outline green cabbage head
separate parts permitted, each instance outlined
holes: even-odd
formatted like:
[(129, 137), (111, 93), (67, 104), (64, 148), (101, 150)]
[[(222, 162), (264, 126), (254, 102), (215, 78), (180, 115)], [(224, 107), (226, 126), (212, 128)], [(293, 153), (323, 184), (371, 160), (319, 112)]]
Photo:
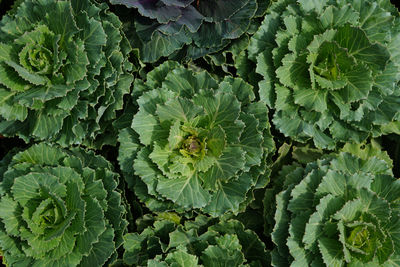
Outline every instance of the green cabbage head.
[(332, 267), (347, 266), (351, 267), (360, 266), (399, 266), (400, 259), (400, 180), (393, 177), (391, 173), (391, 169), (387, 162), (376, 157), (360, 157), (344, 152), (308, 164), (305, 168), (294, 165), (282, 172), (280, 179), (284, 181), (284, 190), (277, 194), (276, 199), (275, 225), (272, 234), (272, 239), (275, 245), (272, 255), (272, 266), (328, 266)]
[(64, 146), (75, 144), (83, 144), (97, 148), (105, 144), (112, 144), (116, 142), (116, 134), (110, 124), (116, 116), (115, 111), (122, 108), (123, 95), (129, 93), (133, 77), (129, 73), (133, 66), (127, 61), (131, 48), (121, 29), (122, 25), (117, 16), (109, 12), (106, 4), (98, 4), (90, 0), (57, 1), (53, 0), (26, 0), (10, 15), (5, 15), (0, 22), (0, 133), (5, 136), (19, 136), (27, 141), (32, 139), (56, 142)]
[(361, 142), (369, 136), (377, 137), (388, 131), (395, 131), (390, 126), (392, 122), (400, 122), (400, 92), (399, 88), (400, 72), (400, 18), (397, 10), (388, 0), (280, 0), (273, 3), (266, 16), (262, 25), (252, 39), (249, 52), (253, 60), (257, 60), (257, 70), (265, 79), (259, 83), (261, 99), (274, 109), (273, 123), (284, 135), (301, 142), (312, 140), (317, 147), (322, 148), (334, 149), (337, 144), (351, 141)]
[[(142, 94), (137, 100), (139, 109), (133, 118), (131, 126), (120, 133), (120, 148), (119, 161), (128, 183), (143, 202), (152, 210), (163, 211), (173, 209), (199, 209), (215, 216), (229, 211), (238, 212), (242, 204), (251, 199), (253, 189), (265, 186), (269, 178), (268, 158), (274, 149), (274, 144), (269, 130), (268, 109), (262, 102), (256, 101), (251, 86), (240, 79), (228, 77), (221, 81), (215, 80), (206, 71), (195, 72), (185, 68), (177, 63), (168, 61), (147, 74), (147, 81), (136, 80), (134, 87), (134, 94)], [(137, 175), (140, 179), (134, 179), (133, 174)]]
[(243, 224), (236, 220), (221, 221), (200, 215), (194, 220), (188, 220), (183, 223), (175, 222), (164, 219), (155, 220), (153, 224), (136, 233), (129, 233), (124, 236), (124, 253), (123, 260), (125, 264), (136, 266), (157, 266), (161, 267), (178, 266), (197, 267), (206, 266), (210, 267), (227, 266), (251, 266), (255, 267), (268, 266), (269, 262), (269, 253), (265, 250), (265, 245), (259, 238), (255, 232), (245, 228)]
[(126, 16), (127, 24), (134, 27), (130, 27), (126, 34), (134, 39), (135, 45), (139, 45), (141, 56), (144, 62), (154, 62), (163, 57), (194, 59), (201, 57), (207, 54), (223, 50), (234, 40), (246, 33), (251, 28), (250, 25), (256, 17), (262, 16), (269, 4), (270, 0), (144, 0), (140, 1), (134, 0), (110, 0), (112, 4), (124, 5), (129, 8), (134, 8), (138, 12), (133, 12)]
[(113, 262), (117, 256), (116, 250), (123, 242), (123, 235), (126, 231), (127, 222), (124, 218), (126, 211), (121, 199), (121, 195), (117, 190), (119, 175), (112, 171), (112, 165), (102, 157), (77, 148), (67, 151), (57, 147), (42, 143), (33, 146), (19, 153), (9, 153), (0, 163), (0, 247), (5, 263), (9, 266), (33, 267), (66, 266), (101, 266)]

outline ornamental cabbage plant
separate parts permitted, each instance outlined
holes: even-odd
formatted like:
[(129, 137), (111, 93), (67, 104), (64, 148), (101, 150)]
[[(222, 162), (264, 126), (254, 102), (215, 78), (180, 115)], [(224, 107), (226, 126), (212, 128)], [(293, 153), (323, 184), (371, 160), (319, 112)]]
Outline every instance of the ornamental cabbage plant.
[(122, 109), (123, 95), (129, 93), (133, 77), (130, 73), (133, 67), (132, 63), (128, 62), (128, 56), (132, 49), (121, 29), (122, 25), (117, 16), (109, 12), (106, 4), (98, 4), (90, 0), (57, 1), (53, 0), (26, 0), (10, 15), (5, 15), (0, 22), (0, 133), (5, 136), (18, 136), (26, 140), (48, 140), (66, 146), (73, 144), (82, 144), (93, 147), (100, 147), (104, 144), (115, 144), (117, 135), (111, 125), (112, 120), (116, 118), (115, 110)]
[(320, 1), (298, 0), (280, 0), (272, 4), (262, 25), (252, 39), (249, 51), (251, 58), (257, 61), (257, 70), (265, 79), (259, 83), (261, 99), (274, 109), (273, 123), (284, 135), (301, 142), (312, 140), (317, 147), (322, 148), (334, 149), (338, 143), (343, 143), (352, 141), (361, 142), (369, 136), (376, 137), (395, 130), (388, 127), (391, 122), (399, 122), (400, 92), (399, 88), (400, 72), (400, 20), (398, 10), (386, 0), (345, 0), (326, 0)]
[(263, 14), (269, 4), (269, 0), (152, 0), (148, 1), (126, 0), (111, 0), (111, 4), (117, 4), (138, 10), (127, 17), (128, 24), (134, 24), (134, 29), (128, 30), (136, 33), (135, 44), (140, 43), (141, 57), (144, 62), (154, 62), (163, 57), (173, 57), (177, 56), (192, 59), (198, 58), (206, 54), (222, 50), (225, 47), (233, 40), (238, 38), (245, 33), (249, 28), (253, 18)]
[(283, 181), (283, 190), (276, 197), (275, 225), (272, 234), (272, 239), (275, 245), (272, 255), (272, 266), (397, 266), (400, 262), (400, 180), (393, 177), (390, 167), (387, 162), (376, 157), (360, 158), (345, 151), (308, 164), (305, 168), (294, 165), (285, 168), (278, 179)]
[(269, 262), (269, 253), (265, 250), (265, 245), (254, 232), (244, 227), (243, 224), (236, 220), (221, 221), (200, 215), (194, 220), (182, 223), (159, 219), (139, 233), (129, 233), (124, 236), (124, 253), (123, 260), (125, 264), (136, 266), (158, 266), (162, 267), (175, 266), (207, 266), (211, 267), (224, 266), (268, 266)]
[(112, 165), (102, 157), (75, 147), (69, 151), (44, 143), (40, 143), (18, 153), (14, 152), (8, 154), (0, 163), (0, 250), (7, 266), (99, 266), (113, 262), (117, 256), (116, 249), (122, 244), (127, 224), (125, 217), (126, 210), (122, 202), (121, 195), (117, 189), (119, 175), (112, 171)]
[(236, 213), (252, 200), (252, 190), (266, 186), (269, 179), (269, 167), (271, 152), (275, 149), (269, 127), (267, 106), (256, 100), (251, 86), (238, 78), (226, 77), (220, 81), (213, 78), (205, 71), (195, 72), (185, 68), (177, 63), (167, 61), (147, 74), (146, 81), (137, 79), (135, 82), (133, 96), (140, 95), (137, 101), (139, 111), (134, 115), (131, 126), (121, 131), (119, 138), (120, 143), (119, 160), (127, 182), (133, 188), (136, 195), (153, 211), (200, 209), (204, 212), (216, 216), (229, 211)]

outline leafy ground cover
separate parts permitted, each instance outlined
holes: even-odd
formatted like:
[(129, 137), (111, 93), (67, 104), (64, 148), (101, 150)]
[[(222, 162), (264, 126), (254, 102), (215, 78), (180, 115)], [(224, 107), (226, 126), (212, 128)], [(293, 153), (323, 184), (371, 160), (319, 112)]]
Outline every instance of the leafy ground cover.
[(235, 266), (400, 266), (400, 18), (398, 7), (387, 0), (142, 0), (0, 0), (0, 263), (8, 267), (49, 266), (150, 266), (154, 267)]

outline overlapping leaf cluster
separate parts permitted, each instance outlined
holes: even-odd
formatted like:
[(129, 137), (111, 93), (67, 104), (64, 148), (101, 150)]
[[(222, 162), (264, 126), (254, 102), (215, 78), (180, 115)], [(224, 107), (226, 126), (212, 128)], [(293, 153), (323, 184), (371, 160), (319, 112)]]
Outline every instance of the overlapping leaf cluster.
[(129, 43), (121, 31), (121, 23), (116, 15), (109, 12), (107, 5), (87, 0), (58, 1), (50, 0), (31, 1), (27, 0), (20, 4), (13, 14), (4, 16), (0, 23), (0, 133), (8, 137), (17, 135), (25, 140), (50, 140), (65, 146), (73, 144), (83, 144), (100, 148), (104, 144), (116, 144), (116, 134), (110, 126), (112, 120), (116, 118), (116, 110), (121, 109), (123, 104), (123, 95), (129, 93), (133, 77), (129, 73), (132, 69), (132, 64), (127, 60), (131, 49)]
[(361, 142), (369, 136), (380, 136), (385, 131), (393, 131), (389, 125), (392, 121), (399, 121), (400, 92), (399, 88), (400, 72), (399, 42), (400, 38), (400, 22), (397, 10), (387, 0), (371, 1), (353, 0), (349, 1), (339, 0), (309, 1), (282, 0), (272, 4), (261, 27), (254, 36), (249, 50), (252, 58), (257, 60), (257, 71), (265, 78), (260, 84), (260, 97), (275, 111), (273, 121), (276, 127), (287, 136), (302, 142), (312, 139), (317, 147), (333, 149), (337, 144), (350, 141)]
[[(6, 155), (0, 162), (0, 260), (9, 267), (88, 266), (148, 266), (152, 267), (237, 266), (349, 266), (353, 267), (400, 266), (400, 180), (395, 178), (400, 172), (396, 162), (400, 149), (400, 15), (388, 0), (25, 0), (5, 1), (0, 0), (0, 148), (0, 157)], [(118, 171), (124, 176), (120, 185)]]
[[(215, 216), (229, 211), (238, 212), (241, 204), (252, 199), (252, 189), (266, 186), (268, 179), (268, 157), (275, 148), (269, 128), (267, 107), (261, 102), (254, 101), (255, 97), (251, 86), (240, 79), (227, 77), (222, 81), (215, 80), (206, 71), (194, 72), (183, 67), (174, 62), (167, 62), (148, 73), (146, 81), (136, 80), (134, 94), (141, 93), (137, 101), (139, 108), (132, 121), (131, 128), (123, 129), (118, 140), (121, 142), (119, 158), (122, 170), (126, 172), (128, 183), (134, 186), (134, 191), (150, 209), (164, 211), (170, 209), (199, 209)], [(131, 180), (133, 172), (141, 179)]]
[(141, 58), (146, 62), (154, 62), (163, 57), (176, 57), (179, 53), (179, 57), (190, 59), (195, 59), (210, 53), (216, 52), (221, 50), (225, 47), (233, 40), (238, 38), (248, 31), (253, 18), (259, 16), (264, 13), (269, 4), (269, 1), (254, 0), (221, 0), (217, 1), (207, 0), (156, 0), (146, 1), (124, 0), (111, 0), (111, 4), (120, 4), (128, 7), (137, 9), (138, 15), (133, 15), (128, 19), (133, 21), (135, 34), (140, 42)]
[(400, 181), (392, 176), (391, 169), (387, 162), (376, 157), (366, 157), (362, 159), (347, 152), (328, 157), (308, 164), (305, 168), (293, 165), (285, 168), (278, 179), (283, 182), (283, 191), (276, 195), (276, 204), (275, 223), (272, 236), (275, 247), (272, 253), (272, 265), (277, 266), (340, 266), (383, 266), (396, 266), (400, 261), (400, 208), (399, 204), (400, 192)]
[(12, 266), (101, 266), (107, 262), (113, 262), (117, 256), (116, 249), (123, 243), (123, 235), (126, 231), (125, 208), (121, 201), (121, 195), (116, 188), (118, 183), (119, 175), (113, 172), (111, 164), (101, 157), (81, 149), (63, 150), (55, 146), (41, 143), (18, 153), (11, 153), (0, 162), (0, 248), (5, 258), (5, 263)]
[(183, 224), (178, 223), (167, 220), (156, 220), (153, 225), (148, 226), (140, 233), (130, 233), (124, 236), (125, 243), (124, 263), (136, 266), (158, 266), (162, 267), (175, 266), (267, 266), (269, 258), (264, 244), (253, 231), (245, 229), (242, 223), (236, 220), (220, 221), (199, 215), (195, 221), (187, 221)]

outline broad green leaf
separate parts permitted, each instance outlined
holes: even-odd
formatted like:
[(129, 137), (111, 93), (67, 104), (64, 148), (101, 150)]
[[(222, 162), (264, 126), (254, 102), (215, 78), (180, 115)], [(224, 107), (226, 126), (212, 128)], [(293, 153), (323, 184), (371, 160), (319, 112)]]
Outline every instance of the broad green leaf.
[(251, 261), (257, 262), (257, 264), (269, 264), (269, 257), (268, 253), (265, 248), (265, 244), (259, 239), (256, 233), (250, 230), (248, 226), (245, 226), (242, 222), (235, 220), (231, 220), (227, 221), (223, 221), (216, 225), (211, 226), (208, 230), (214, 230), (222, 234), (236, 234), (242, 247), (242, 251), (246, 260)]
[(391, 62), (391, 63), (387, 64), (385, 70), (380, 73), (377, 74), (374, 83), (375, 87), (376, 86), (383, 92), (388, 95), (390, 95), (393, 93), (394, 89), (396, 83), (393, 81), (399, 80), (398, 75), (398, 66), (395, 66), (395, 64)]
[(344, 147), (341, 150), (341, 151), (350, 153), (364, 160), (368, 160), (368, 158), (375, 156), (380, 159), (385, 161), (390, 168), (392, 167), (393, 163), (389, 156), (386, 152), (381, 150), (381, 147), (376, 140), (371, 140), (371, 143), (367, 144), (356, 144), (346, 143)]
[(220, 266), (222, 264), (226, 266), (238, 266), (242, 264), (244, 260), (243, 254), (240, 250), (240, 246), (239, 241), (236, 236), (230, 235), (226, 235), (217, 239), (217, 245), (213, 246), (209, 246), (202, 254), (201, 258), (205, 265), (213, 267)]
[(34, 100), (47, 101), (47, 100), (59, 97), (63, 97), (67, 95), (68, 91), (72, 90), (72, 86), (63, 85), (59, 85), (55, 84), (56, 85), (51, 85), (39, 86), (26, 91), (17, 95), (15, 98), (18, 102), (24, 105), (33, 105), (34, 101)]
[[(146, 84), (151, 88), (154, 88), (161, 87), (161, 86), (169, 72), (173, 70), (178, 68), (179, 64), (175, 61), (165, 61), (151, 71), (147, 73), (146, 78), (147, 76), (147, 80)], [(138, 81), (140, 80), (135, 80)]]
[[(268, 16), (264, 16), (264, 20), (259, 29), (254, 35), (250, 42), (248, 50), (249, 50), (249, 55), (250, 59), (254, 61), (256, 60), (256, 56), (260, 55), (264, 50), (269, 52), (275, 45), (275, 34), (278, 29), (280, 25), (280, 14), (273, 11), (271, 11)], [(257, 69), (257, 72), (263, 75), (263, 72), (258, 72), (262, 70)], [(260, 60), (257, 59), (257, 62), (260, 63)], [(271, 49), (265, 49), (266, 47)]]
[[(152, 33), (151, 39), (147, 42), (143, 43), (143, 48), (141, 51), (141, 57), (144, 62), (149, 62), (151, 63), (157, 61), (160, 57), (167, 56), (179, 49), (181, 49), (184, 45), (189, 43), (191, 40), (188, 33), (182, 27), (180, 32), (173, 35), (166, 35), (161, 32), (157, 30)], [(135, 26), (140, 29), (138, 24)], [(141, 24), (140, 27), (144, 27)]]
[(240, 108), (240, 104), (237, 100), (232, 94), (220, 93), (215, 94), (212, 98), (209, 91), (204, 91), (204, 96), (203, 94), (195, 95), (193, 100), (195, 104), (204, 108), (205, 115), (205, 122), (208, 128), (212, 128), (218, 125), (220, 125), (225, 132), (227, 138), (227, 142), (234, 142), (234, 140), (238, 140), (242, 129), (242, 124), (237, 120), (239, 116)]
[(154, 139), (155, 140), (164, 138), (167, 139), (168, 137), (168, 130), (162, 128), (159, 123), (156, 117), (148, 113), (143, 111), (139, 111), (135, 116), (132, 122), (132, 127), (139, 135), (140, 140), (142, 144), (146, 145), (150, 145)]
[(169, 234), (170, 241), (169, 246), (171, 248), (176, 248), (183, 245), (190, 245), (191, 243), (196, 241), (198, 237), (198, 235), (196, 231), (199, 226), (195, 224), (195, 229), (185, 229), (181, 226), (176, 227), (174, 231)]
[(339, 140), (343, 141), (350, 140), (357, 143), (361, 143), (368, 137), (368, 133), (364, 132), (358, 131), (355, 129), (353, 129), (345, 123), (341, 123), (341, 122), (337, 120), (332, 122), (332, 124), (330, 128), (330, 132), (333, 138)]
[(207, 86), (202, 86), (201, 84), (208, 80), (214, 80), (208, 75), (204, 75), (203, 77), (199, 75), (195, 75), (193, 72), (179, 66), (172, 70), (167, 74), (163, 83), (163, 87), (164, 87), (182, 97), (190, 99), (196, 93), (203, 88), (207, 88)]
[(227, 182), (235, 179), (235, 175), (244, 168), (246, 162), (245, 159), (245, 153), (241, 147), (226, 147), (219, 158), (217, 158), (212, 166), (208, 170), (208, 171), (201, 175), (205, 187), (210, 189), (215, 190), (220, 182)]
[(303, 89), (295, 90), (293, 94), (294, 102), (310, 110), (314, 110), (318, 112), (323, 112), (327, 110), (327, 100), (328, 92), (325, 90), (320, 90), (301, 88)]
[[(168, 167), (168, 170), (172, 173), (166, 173), (164, 174), (169, 176), (174, 177), (174, 175), (180, 176), (184, 176), (189, 177), (192, 173), (194, 168), (195, 169), (199, 171), (207, 170), (214, 160), (206, 155), (203, 159), (195, 160), (189, 160), (183, 156), (175, 154), (171, 158), (171, 162)], [(168, 154), (172, 154), (171, 152)], [(192, 168), (192, 164), (193, 162), (193, 166)]]
[(145, 237), (136, 233), (129, 233), (125, 235), (124, 236), (124, 246), (123, 244), (125, 251), (123, 260), (128, 264), (137, 264), (138, 262), (138, 251), (140, 251), (141, 245)]
[[(87, 53), (88, 59), (93, 65), (96, 64), (100, 61), (100, 57), (98, 56), (101, 52), (102, 46), (106, 45), (107, 36), (101, 24), (101, 22), (87, 16), (80, 16), (78, 20), (82, 20), (77, 23), (83, 25), (83, 29), (80, 33), (81, 38), (85, 41), (85, 50)], [(114, 35), (118, 31), (113, 31)]]
[(298, 1), (302, 8), (303, 9), (307, 12), (314, 11), (318, 13), (316, 14), (319, 14), (327, 4), (327, 0), (317, 1), (319, 0), (309, 0), (311, 1), (303, 0), (298, 0)]
[(301, 146), (299, 147), (293, 147), (292, 156), (297, 162), (304, 164), (315, 161), (323, 156), (323, 152), (321, 149), (317, 149), (306, 146), (305, 147)]
[(273, 226), (273, 231), (271, 234), (272, 240), (275, 245), (274, 253), (272, 255), (272, 263), (279, 259), (287, 263), (289, 259), (284, 256), (289, 255), (289, 249), (286, 244), (286, 240), (288, 236), (289, 227), (290, 219), (290, 214), (287, 210), (287, 206), (289, 201), (290, 191), (286, 190), (276, 194), (276, 211), (274, 217), (275, 223)]
[(343, 205), (345, 201), (341, 198), (329, 194), (320, 199), (319, 203), (316, 207), (316, 211), (311, 215), (307, 224), (306, 225), (305, 232), (302, 240), (305, 245), (307, 249), (315, 250), (319, 239), (324, 237), (326, 235), (324, 227), (328, 222), (330, 217), (336, 213)]
[(33, 129), (32, 134), (40, 138), (41, 139), (46, 139), (50, 137), (54, 136), (61, 130), (64, 116), (56, 116), (47, 114), (39, 113), (35, 121), (33, 123)]
[(81, 262), (82, 265), (89, 265), (94, 264), (97, 266), (102, 266), (108, 259), (114, 251), (115, 249), (115, 245), (113, 241), (114, 237), (114, 232), (113, 228), (109, 227), (98, 237), (99, 240), (93, 246), (92, 250), (88, 256), (83, 258)]
[(14, 156), (14, 161), (17, 163), (21, 163), (26, 162), (31, 164), (46, 165), (44, 164), (51, 165), (58, 165), (63, 158), (67, 156), (66, 154), (62, 152), (60, 154), (60, 150), (55, 147), (53, 147), (44, 143), (40, 143), (30, 147), (30, 149), (21, 152)]
[(155, 144), (154, 147), (153, 151), (149, 154), (149, 158), (156, 164), (157, 164), (159, 170), (160, 170), (165, 174), (163, 175), (167, 175), (170, 162), (170, 158), (173, 153), (173, 151), (166, 146), (167, 147), (161, 147), (157, 144)]
[(295, 136), (302, 132), (303, 130), (307, 125), (296, 113), (290, 113), (291, 117), (290, 117), (285, 114), (279, 113), (275, 113), (274, 116), (273, 120), (272, 120), (278, 129), (286, 135), (291, 136)]
[(240, 115), (240, 119), (244, 122), (246, 126), (240, 138), (240, 142), (237, 146), (241, 148), (245, 151), (245, 162), (246, 162), (245, 166), (247, 171), (251, 166), (259, 165), (261, 164), (262, 156), (264, 152), (262, 146), (264, 140), (262, 135), (260, 131), (258, 131), (259, 123), (255, 117), (251, 114), (242, 114)]
[(146, 183), (149, 195), (150, 194), (155, 195), (156, 179), (156, 178), (160, 173), (159, 169), (157, 171), (156, 165), (152, 164), (150, 160), (149, 159), (149, 155), (151, 152), (148, 148), (143, 148), (138, 152), (137, 156), (133, 162), (134, 170), (135, 174), (137, 175)]
[(312, 212), (308, 211), (300, 214), (293, 218), (293, 216), (289, 226), (289, 236), (287, 240), (287, 245), (289, 249), (290, 253), (294, 260), (292, 264), (295, 266), (306, 266), (311, 264), (311, 261), (315, 260), (315, 256), (312, 251), (306, 250), (301, 242), (304, 234), (304, 231), (307, 220)]
[(18, 104), (11, 100), (13, 100), (15, 93), (2, 88), (0, 88), (0, 113), (3, 118), (7, 120), (15, 120), (24, 121), (26, 118), (28, 114), (28, 109)]
[(217, 158), (220, 157), (222, 152), (224, 151), (226, 143), (226, 136), (221, 126), (218, 125), (217, 127), (211, 129), (208, 133), (207, 140), (206, 138), (207, 149), (209, 149), (213, 156)]
[(136, 134), (131, 129), (127, 128), (122, 130), (121, 130), (119, 134), (118, 140), (120, 143), (118, 157), (118, 162), (120, 163), (120, 167), (123, 172), (131, 174), (133, 173), (133, 161), (139, 149), (138, 139)]
[(311, 87), (310, 81), (308, 79), (308, 66), (306, 62), (306, 56), (304, 55), (299, 56), (295, 54), (287, 54), (282, 60), (282, 66), (276, 69), (276, 75), (280, 82), (285, 86), (298, 89), (303, 88), (307, 88)]
[(361, 29), (352, 27), (348, 24), (338, 30), (335, 39), (339, 45), (345, 48), (349, 49), (349, 53), (359, 60), (369, 65), (376, 70), (381, 70), (383, 65), (384, 67), (390, 56), (387, 50), (384, 46), (377, 44), (371, 44), (366, 35)]
[(57, 260), (67, 255), (72, 253), (76, 239), (72, 231), (67, 231), (63, 233), (62, 238), (60, 241), (60, 245), (51, 252), (51, 257), (48, 257), (53, 260)]
[(206, 206), (203, 210), (209, 213), (213, 216), (220, 216), (229, 210), (237, 214), (240, 204), (245, 201), (246, 196), (246, 192), (250, 189), (253, 184), (252, 177), (247, 173), (241, 174), (233, 180), (226, 182), (216, 180), (217, 187), (217, 191), (212, 195), (210, 203)]
[(360, 198), (362, 202), (363, 208), (365, 212), (371, 213), (377, 217), (379, 219), (383, 221), (388, 219), (390, 216), (390, 207), (387, 201), (383, 199), (381, 199), (375, 194), (368, 190), (364, 188), (363, 187), (360, 191)]
[(161, 122), (168, 120), (174, 121), (172, 120), (178, 120), (184, 122), (189, 122), (193, 120), (197, 115), (202, 113), (202, 108), (195, 105), (192, 101), (182, 98), (178, 97), (168, 101), (163, 105), (158, 105), (156, 113)]
[(350, 3), (339, 8), (335, 6), (327, 6), (325, 10), (323, 12), (321, 16), (321, 21), (322, 25), (326, 28), (336, 28), (342, 26), (346, 23), (350, 23), (352, 25), (356, 25), (359, 19), (359, 13), (355, 12)]
[(40, 266), (48, 266), (50, 265), (59, 267), (64, 266), (67, 264), (79, 264), (82, 258), (82, 256), (79, 252), (73, 251), (72, 253), (68, 254), (63, 257), (59, 259), (55, 260), (51, 258), (45, 258), (34, 263)]
[(83, 41), (77, 40), (75, 44), (67, 44), (67, 53), (71, 58), (72, 64), (69, 64), (64, 67), (65, 77), (65, 81), (67, 85), (72, 84), (83, 79), (87, 72), (87, 65), (90, 63), (84, 50), (84, 45), (85, 45)]
[(40, 173), (31, 173), (17, 178), (16, 178), (13, 186), (11, 190), (12, 190), (14, 196), (14, 200), (18, 202), (22, 206), (32, 200), (40, 197), (39, 190), (41, 187), (45, 188), (53, 193), (58, 196), (65, 197), (66, 195), (66, 186), (60, 183), (59, 182), (58, 178), (52, 175), (47, 175)]
[(98, 240), (99, 236), (106, 230), (106, 226), (104, 220), (104, 215), (102, 210), (97, 200), (93, 199), (85, 198), (86, 207), (84, 217), (85, 226), (83, 234), (78, 236), (76, 243), (82, 253), (86, 254), (93, 249), (93, 243)]
[(208, 118), (208, 123), (211, 125), (220, 125), (224, 128), (225, 124), (229, 124), (228, 125), (237, 119), (239, 115), (240, 105), (236, 98), (233, 95), (225, 93), (218, 93), (211, 99), (211, 91), (205, 91), (205, 94), (196, 95), (194, 98), (194, 102), (195, 104), (203, 107), (206, 114)]
[(29, 70), (28, 70), (16, 63), (12, 61), (4, 61), (5, 63), (6, 64), (14, 69), (19, 75), (22, 78), (28, 82), (33, 84), (36, 85), (44, 85), (47, 83), (47, 79), (41, 76), (34, 73), (29, 72)]
[(241, 103), (243, 105), (247, 105), (252, 101), (254, 101), (255, 97), (252, 86), (243, 80), (239, 78), (234, 78), (229, 76), (225, 76), (223, 83), (222, 81), (219, 86), (219, 90), (220, 90), (227, 93), (233, 93)]
[(158, 181), (157, 187), (157, 191), (162, 195), (167, 198), (186, 208), (202, 208), (208, 203), (210, 198), (210, 194), (205, 190), (201, 187), (201, 183), (200, 179), (195, 172), (192, 176), (188, 177), (184, 177), (175, 179), (161, 178)]
[(360, 13), (360, 25), (367, 34), (371, 39), (377, 42), (382, 42), (386, 38), (387, 34), (392, 28), (393, 16), (392, 17), (394, 5), (393, 7), (392, 4), (383, 2), (381, 0), (379, 4), (373, 1), (369, 1), (363, 4), (359, 1), (354, 1), (353, 5), (352, 5), (355, 10)]
[(324, 263), (328, 266), (336, 267), (340, 267), (343, 266), (343, 256), (342, 245), (338, 242), (335, 240), (330, 239), (325, 237), (321, 237), (318, 241), (319, 248), (321, 252)]
[(43, 237), (38, 237), (32, 233), (26, 228), (24, 227), (20, 229), (20, 234), (18, 235), (25, 240), (26, 240), (29, 246), (28, 247), (25, 251), (26, 255), (31, 257), (42, 258), (50, 251), (54, 249), (56, 247), (60, 245), (61, 237), (59, 237), (55, 239), (48, 240), (44, 240)]
[[(290, 15), (283, 18), (283, 24), (284, 24), (287, 31), (294, 35), (297, 35), (299, 32), (299, 28), (301, 25), (300, 21), (298, 19), (297, 20), (295, 16)], [(295, 52), (297, 51), (292, 51)]]
[(400, 190), (400, 181), (395, 179), (395, 178), (385, 175), (380, 175), (372, 182), (371, 186), (371, 190), (376, 193), (378, 194), (378, 196), (390, 202), (393, 202), (397, 200), (399, 195), (398, 193)]
[(301, 213), (309, 210), (315, 200), (316, 196), (315, 195), (315, 191), (319, 184), (320, 184), (323, 177), (323, 172), (318, 170), (313, 170), (308, 173), (300, 183), (294, 187), (291, 193), (293, 200), (289, 202), (288, 209), (295, 214), (301, 214)]
[(157, 260), (149, 260), (147, 263), (149, 267), (168, 267), (168, 266), (165, 262), (161, 262)]
[(0, 83), (7, 87), (9, 89), (13, 91), (24, 91), (32, 87), (31, 86), (17, 74), (12, 68), (5, 64), (0, 62)]
[(278, 110), (276, 111), (285, 110), (290, 110), (294, 108), (293, 105), (293, 98), (292, 94), (294, 94), (286, 87), (276, 84), (276, 92), (277, 96), (274, 107)]
[(347, 153), (341, 153), (340, 156), (333, 160), (332, 160), (331, 164), (333, 169), (339, 171), (348, 170), (345, 172), (351, 173), (355, 173), (360, 171), (365, 172), (376, 174), (383, 174), (388, 172), (389, 168), (386, 162), (375, 157), (368, 158), (367, 160), (363, 160), (351, 155)]
[[(151, 114), (155, 114), (157, 109), (157, 105), (164, 104), (165, 102), (174, 98), (178, 95), (177, 94), (171, 91), (167, 90), (160, 90), (154, 89), (154, 90), (143, 92), (141, 96), (136, 100), (139, 105), (141, 108), (139, 109), (143, 112)], [(135, 80), (138, 81), (140, 80)]]
[(183, 250), (178, 250), (175, 252), (171, 253), (166, 257), (165, 261), (172, 266), (190, 267), (194, 266), (198, 266), (198, 258), (194, 255), (192, 255)]
[(307, 57), (307, 62), (311, 63), (312, 62), (318, 57), (318, 50), (324, 42), (329, 42), (333, 40), (338, 30), (334, 29), (330, 29), (328, 30), (327, 30), (321, 34), (314, 35), (314, 37), (312, 41), (307, 48), (307, 49), (310, 53)]
[(78, 31), (75, 21), (73, 17), (73, 11), (70, 3), (64, 2), (57, 2), (56, 4), (47, 6), (44, 8), (52, 9), (54, 16), (50, 16), (46, 18), (46, 23), (51, 31), (57, 34), (61, 34), (60, 46), (63, 46), (63, 43), (68, 41), (71, 36)]
[(18, 203), (16, 202), (11, 198), (7, 196), (2, 196), (0, 203), (1, 210), (0, 213), (0, 218), (1, 218), (7, 233), (10, 235), (18, 235), (19, 233), (19, 220), (20, 214), (18, 217)]
[(11, 60), (11, 57), (10, 57), (12, 53), (12, 46), (8, 44), (0, 42), (0, 60), (4, 62), (4, 61), (8, 61)]
[(171, 126), (169, 135), (168, 140), (168, 144), (170, 149), (175, 149), (179, 148), (179, 146), (184, 139), (185, 137), (185, 132), (181, 130), (181, 123), (178, 119), (177, 122), (176, 120), (172, 126)]

